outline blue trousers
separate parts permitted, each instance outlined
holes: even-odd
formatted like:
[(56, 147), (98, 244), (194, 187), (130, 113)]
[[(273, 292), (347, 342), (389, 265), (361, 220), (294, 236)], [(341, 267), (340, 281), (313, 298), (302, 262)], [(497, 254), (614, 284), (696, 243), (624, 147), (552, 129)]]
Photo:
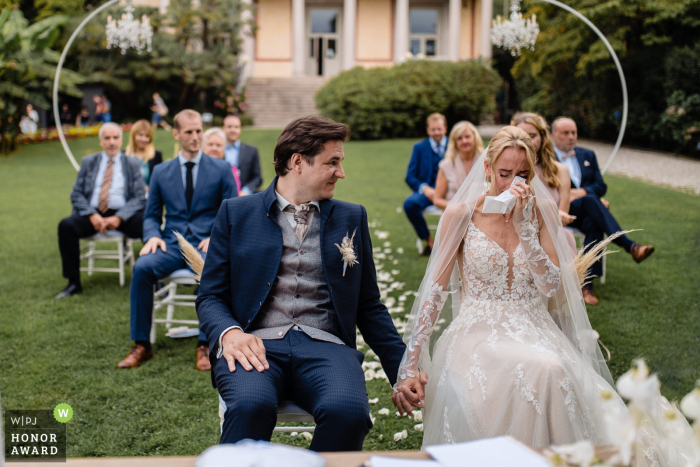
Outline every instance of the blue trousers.
[[(591, 194), (585, 196), (571, 202), (569, 213), (578, 218), (570, 225), (580, 230), (585, 234), (585, 238), (584, 242), (586, 247), (591, 244), (603, 240), (605, 235), (611, 235), (622, 230), (619, 224), (607, 208), (603, 205), (598, 197)], [(624, 235), (612, 241), (629, 252), (634, 242)], [(602, 260), (599, 260), (591, 267), (590, 272), (593, 276), (598, 277), (602, 276)]]
[(429, 238), (430, 234), (427, 224), (423, 216), (422, 211), (433, 204), (425, 195), (415, 192), (404, 201), (404, 210), (409, 220), (413, 226), (418, 236), (422, 240), (426, 240)]
[(365, 438), (372, 426), (364, 375), (361, 365), (364, 355), (352, 347), (312, 339), (301, 331), (290, 330), (282, 340), (264, 340), (266, 355), (270, 368), (261, 373), (254, 369), (248, 372), (236, 361), (236, 372), (230, 372), (227, 362), (223, 357), (215, 361), (212, 368), (217, 388), (227, 407), (225, 415), (220, 443), (234, 443), (243, 439), (270, 440), (276, 423), (278, 403), (283, 400), (290, 400), (314, 416), (316, 428), (310, 449), (316, 451), (360, 451)]
[[(144, 341), (149, 340), (152, 323), (153, 301), (154, 287), (157, 281), (166, 277), (178, 270), (187, 268), (187, 265), (181, 254), (178, 244), (168, 244), (165, 252), (158, 248), (155, 254), (149, 254), (139, 257), (134, 266), (130, 288), (130, 338), (135, 341)], [(205, 335), (200, 329), (199, 340), (208, 341)], [(205, 253), (200, 252), (204, 258)]]

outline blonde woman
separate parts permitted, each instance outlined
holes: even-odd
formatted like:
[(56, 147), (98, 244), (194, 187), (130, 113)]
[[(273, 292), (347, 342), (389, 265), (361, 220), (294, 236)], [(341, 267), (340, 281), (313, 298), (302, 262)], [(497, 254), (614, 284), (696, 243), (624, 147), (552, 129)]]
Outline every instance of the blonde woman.
[[(487, 153), (479, 158), (442, 217), (427, 270), (416, 297), (403, 340), (407, 342), (392, 400), (402, 413), (410, 414), (413, 407), (423, 407), (424, 431), (423, 446), (460, 442), (507, 435), (533, 448), (586, 441), (599, 445), (613, 444), (618, 434), (607, 431), (606, 415), (624, 421), (630, 414), (613, 387), (611, 376), (597, 344), (583, 303), (575, 259), (562, 236), (558, 207), (535, 172), (536, 154), (529, 135), (520, 128), (509, 126), (500, 130), (490, 142)], [(508, 190), (517, 201), (511, 213), (483, 213), (485, 196), (497, 196)], [(459, 311), (438, 339), (430, 338), (448, 296), (460, 301)], [(457, 269), (462, 282), (450, 280)], [(600, 396), (602, 390), (611, 395), (605, 402)], [(524, 180), (515, 183), (516, 175)]]
[(445, 158), (440, 162), (438, 171), (433, 204), (441, 210), (445, 210), (449, 202), (463, 183), (472, 167), (472, 165), (484, 150), (483, 141), (476, 127), (468, 121), (462, 121), (455, 124), (449, 136)]
[[(202, 149), (203, 153), (215, 158), (223, 160), (225, 158), (226, 142), (226, 133), (220, 128), (216, 127), (208, 129), (204, 134), (202, 141)], [(240, 178), (237, 167), (231, 165), (232, 172), (236, 181), (237, 189), (240, 196), (241, 190), (241, 185)]]
[(150, 177), (156, 165), (162, 163), (163, 159), (161, 151), (155, 150), (153, 143), (153, 128), (147, 120), (143, 119), (134, 123), (131, 128), (129, 135), (129, 140), (124, 154), (137, 158), (141, 163), (141, 170), (146, 187), (146, 192), (148, 192), (148, 188), (150, 181)]

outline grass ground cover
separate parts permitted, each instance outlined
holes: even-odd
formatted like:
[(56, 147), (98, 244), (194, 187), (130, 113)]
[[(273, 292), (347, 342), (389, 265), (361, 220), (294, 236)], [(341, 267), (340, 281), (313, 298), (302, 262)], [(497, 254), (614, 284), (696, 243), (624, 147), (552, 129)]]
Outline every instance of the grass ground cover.
[[(114, 366), (130, 349), (128, 286), (119, 287), (116, 275), (96, 273), (91, 279), (83, 275), (84, 294), (56, 302), (52, 297), (66, 285), (61, 276), (56, 231), (59, 220), (70, 214), (69, 194), (76, 174), (56, 142), (24, 146), (15, 155), (0, 158), (0, 387), (5, 409), (48, 409), (63, 401), (75, 408), (75, 416), (68, 426), (68, 456), (196, 455), (218, 441), (217, 396), (208, 375), (194, 369), (194, 341), (165, 338), (163, 326), (159, 327), (154, 359), (136, 370), (118, 371)], [(664, 395), (676, 400), (689, 391), (700, 374), (700, 198), (619, 177), (606, 176), (613, 211), (624, 228), (642, 228), (632, 238), (655, 245), (658, 251), (642, 265), (637, 265), (623, 251), (608, 258), (608, 284), (596, 287), (602, 304), (588, 310), (593, 325), (612, 352), (610, 366), (615, 378), (625, 371), (633, 358), (644, 357), (660, 376)], [(407, 290), (417, 290), (428, 261), (416, 255), (415, 236), (403, 212), (396, 211), (409, 192), (403, 181), (413, 139), (347, 143), (345, 167), (347, 179), (338, 183), (335, 197), (365, 205), (376, 230), (390, 233), (386, 239), (373, 238), (374, 246), (393, 249), (382, 261), (385, 270), (399, 270), (394, 279), (405, 283), (404, 290), (391, 293), (396, 298)], [(391, 390), (385, 380), (375, 379), (367, 382), (369, 396), (380, 400), (371, 406), (376, 423), (365, 441), (365, 450), (419, 449), (422, 434), (412, 428), (417, 422), (397, 417), (390, 401)], [(278, 133), (273, 130), (245, 130), (243, 140), (260, 148), (265, 186), (273, 179), (272, 152)], [(70, 142), (78, 159), (99, 149), (95, 137)], [(172, 137), (161, 130), (156, 133), (156, 145), (168, 159), (173, 153)], [(308, 447), (308, 440), (275, 433), (274, 441)], [(395, 443), (392, 434), (408, 429), (408, 438)], [(390, 408), (390, 415), (378, 415), (380, 408)], [(409, 296), (404, 309), (409, 310), (413, 297)]]

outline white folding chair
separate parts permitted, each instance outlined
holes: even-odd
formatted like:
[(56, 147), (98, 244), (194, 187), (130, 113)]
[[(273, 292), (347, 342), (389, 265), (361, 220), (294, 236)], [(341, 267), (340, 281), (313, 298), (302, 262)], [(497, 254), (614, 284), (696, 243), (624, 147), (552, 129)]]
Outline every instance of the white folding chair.
[[(182, 269), (174, 272), (169, 276), (160, 281), (165, 285), (161, 289), (154, 292), (154, 302), (150, 340), (151, 344), (156, 342), (156, 323), (165, 324), (167, 329), (171, 328), (173, 324), (191, 324), (199, 326), (199, 320), (177, 319), (173, 318), (175, 307), (180, 306), (195, 307), (196, 294), (178, 294), (178, 285), (183, 285), (196, 286), (197, 282), (192, 276), (192, 272), (187, 269)], [(166, 319), (156, 319), (156, 311), (163, 307), (166, 307)]]
[[(572, 232), (575, 238), (578, 251), (584, 247), (585, 235), (584, 233), (577, 229), (572, 227), (564, 227)], [(606, 254), (602, 258), (602, 274), (599, 279), (601, 284), (605, 284), (606, 280), (607, 258)], [(603, 250), (604, 254), (607, 248)]]
[[(278, 411), (277, 422), (314, 422), (313, 416), (299, 407), (291, 401), (283, 401), (279, 403)], [(308, 432), (313, 433), (315, 430), (315, 426), (276, 426), (274, 429), (275, 432)], [(227, 409), (226, 404), (219, 394), (219, 413), (221, 430), (223, 430), (224, 417)]]
[[(125, 264), (128, 262), (133, 269), (135, 261), (133, 250), (133, 243), (140, 240), (128, 238), (121, 232), (113, 230), (109, 230), (106, 235), (99, 233), (93, 236), (83, 239), (87, 242), (82, 245), (80, 251), (80, 260), (88, 259), (88, 265), (80, 267), (80, 271), (87, 272), (89, 277), (95, 272), (119, 273), (119, 278), (120, 286), (124, 286), (125, 280)], [(115, 267), (95, 267), (95, 259), (106, 260), (117, 260), (119, 266)], [(116, 244), (118, 249), (97, 249), (98, 244), (110, 244), (108, 243)]]
[[(437, 216), (437, 223), (443, 213), (443, 211), (433, 205), (432, 205), (423, 210), (423, 216), (427, 218), (427, 216), (431, 216), (431, 220), (435, 222), (435, 216)], [(416, 244), (419, 254), (422, 254), (424, 249), (423, 240), (417, 238)], [(438, 227), (438, 223), (432, 224), (428, 223), (428, 229), (436, 231)]]

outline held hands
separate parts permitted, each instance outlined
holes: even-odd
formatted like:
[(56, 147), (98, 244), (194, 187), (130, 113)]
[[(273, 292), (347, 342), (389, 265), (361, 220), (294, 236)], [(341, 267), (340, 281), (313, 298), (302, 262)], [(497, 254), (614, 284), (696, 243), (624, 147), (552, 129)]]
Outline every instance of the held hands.
[(237, 360), (246, 371), (251, 371), (254, 367), (261, 373), (265, 370), (269, 369), (269, 365), (266, 359), (266, 350), (262, 340), (255, 336), (246, 333), (240, 329), (236, 328), (230, 330), (223, 335), (222, 340), (223, 356), (228, 363), (229, 369), (232, 373), (236, 371), (236, 362)]
[(205, 253), (207, 253), (210, 240), (210, 238), (206, 238), (200, 242), (197, 248)]
[(572, 223), (576, 218), (576, 217), (569, 214), (565, 212), (560, 210), (559, 212), (561, 221), (563, 226), (566, 226)]
[(121, 218), (115, 215), (116, 216), (112, 216), (105, 218), (104, 218), (106, 229), (107, 230), (115, 230), (120, 226), (122, 222)]
[(424, 388), (427, 383), (427, 374), (420, 371), (418, 376), (410, 377), (402, 380), (400, 384), (392, 394), (392, 401), (395, 406), (403, 416), (406, 414), (413, 418), (412, 412), (413, 408), (424, 408)]
[(105, 219), (98, 213), (95, 213), (91, 215), (90, 214), (89, 219), (95, 231), (102, 234), (106, 234), (107, 228)]
[(146, 243), (141, 250), (139, 254), (141, 256), (151, 253), (155, 253), (159, 247), (163, 252), (167, 251), (166, 244), (161, 238), (157, 237), (151, 237)]

